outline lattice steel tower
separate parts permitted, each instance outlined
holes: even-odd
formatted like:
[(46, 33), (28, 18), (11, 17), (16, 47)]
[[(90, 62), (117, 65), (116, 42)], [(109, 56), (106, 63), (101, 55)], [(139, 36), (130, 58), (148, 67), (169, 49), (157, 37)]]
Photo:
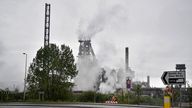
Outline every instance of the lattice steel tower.
[(94, 57), (95, 57), (95, 55), (91, 45), (91, 40), (79, 40), (80, 44), (79, 48), (79, 52), (78, 55), (81, 56), (86, 56), (90, 55)]
[(91, 40), (79, 40), (80, 43), (79, 48), (78, 58), (79, 64), (82, 60), (86, 60), (88, 63), (88, 61), (93, 62), (95, 62), (96, 59), (95, 56), (91, 43)]
[(45, 23), (44, 28), (45, 26), (44, 31), (44, 47), (47, 46), (49, 46), (50, 34), (50, 15), (51, 5), (46, 3), (45, 6)]

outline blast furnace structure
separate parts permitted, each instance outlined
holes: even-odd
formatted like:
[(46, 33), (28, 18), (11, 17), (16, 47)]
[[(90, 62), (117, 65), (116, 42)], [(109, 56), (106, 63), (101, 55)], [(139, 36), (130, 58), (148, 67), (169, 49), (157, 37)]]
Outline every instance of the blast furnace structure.
[(91, 90), (93, 91), (95, 90), (95, 86), (99, 70), (99, 68), (95, 55), (94, 51), (91, 44), (91, 40), (90, 39), (88, 40), (84, 39), (80, 39), (79, 41), (80, 45), (79, 46), (78, 61), (77, 63), (78, 73), (77, 77), (75, 79), (75, 87), (74, 89), (78, 91), (87, 91)]

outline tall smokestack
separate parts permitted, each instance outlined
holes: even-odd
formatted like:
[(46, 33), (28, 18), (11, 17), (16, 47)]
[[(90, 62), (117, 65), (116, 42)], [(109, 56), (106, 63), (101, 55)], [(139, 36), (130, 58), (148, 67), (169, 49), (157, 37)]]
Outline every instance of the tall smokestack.
[(126, 72), (128, 72), (129, 64), (129, 48), (127, 46), (125, 49), (125, 68)]
[(127, 47), (125, 47), (125, 71), (128, 72), (129, 66), (129, 48)]
[(147, 87), (150, 88), (150, 76), (147, 76)]

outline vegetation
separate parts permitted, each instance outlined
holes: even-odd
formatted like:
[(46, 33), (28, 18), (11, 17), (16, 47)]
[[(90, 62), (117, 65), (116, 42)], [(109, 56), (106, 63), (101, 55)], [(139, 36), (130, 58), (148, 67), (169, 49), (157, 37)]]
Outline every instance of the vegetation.
[(141, 85), (138, 84), (138, 85), (133, 86), (133, 90), (135, 94), (136, 100), (136, 104), (139, 104), (141, 100), (141, 93), (142, 95)]
[(0, 102), (13, 101), (20, 101), (24, 98), (22, 98), (23, 96), (24, 95), (20, 93), (18, 89), (19, 88), (14, 88), (16, 89), (11, 91), (7, 88), (3, 90), (1, 88), (0, 91)]
[(74, 94), (74, 98), (75, 102), (92, 102), (101, 103), (105, 103), (105, 101), (110, 100), (111, 100), (111, 99), (113, 95), (114, 94), (104, 94), (92, 91), (88, 91), (78, 94)]
[(192, 103), (192, 88), (188, 83), (188, 95), (190, 106)]
[[(117, 97), (118, 103), (125, 104), (138, 104), (138, 102), (136, 94), (132, 91), (129, 92), (124, 94), (124, 95), (116, 93), (114, 94), (104, 94), (96, 92), (90, 91), (86, 91), (88, 92), (77, 93), (73, 93), (69, 92), (69, 94), (66, 94), (66, 99), (64, 101), (70, 102), (90, 102), (95, 103), (93, 102), (100, 103), (105, 103), (105, 101), (110, 101), (112, 97), (113, 96), (115, 95)], [(1, 90), (0, 95), (1, 101), (22, 101), (23, 97), (23, 92), (17, 92), (17, 90), (6, 92), (7, 88), (6, 90)], [(142, 96), (141, 94), (139, 104), (154, 105), (163, 105), (163, 99), (155, 97), (146, 96)], [(39, 102), (39, 99), (33, 99), (28, 97), (27, 101), (34, 102)], [(64, 102), (60, 98), (60, 101), (59, 99), (55, 102)], [(55, 100), (48, 100), (45, 102), (52, 102)], [(122, 99), (123, 96), (123, 101)], [(29, 95), (28, 93), (27, 95)]]
[[(55, 101), (82, 102), (88, 102), (105, 103), (105, 101), (110, 101), (112, 96), (116, 95), (118, 103), (127, 104), (138, 104), (159, 105), (163, 105), (163, 100), (162, 98), (147, 96), (143, 96), (142, 94), (142, 90), (141, 85), (133, 85), (133, 86), (132, 90), (127, 93), (123, 93), (123, 91), (118, 92), (114, 94), (104, 94), (92, 91), (90, 91), (79, 93), (73, 93), (72, 90), (73, 84), (71, 81), (77, 74), (76, 65), (74, 62), (74, 57), (72, 53), (72, 51), (68, 46), (62, 45), (59, 47), (54, 44), (50, 44), (50, 46), (48, 47), (40, 48), (37, 52), (36, 57), (35, 57), (30, 65), (29, 70), (27, 77), (27, 88), (26, 97), (27, 101), (39, 101), (39, 96), (42, 100), (49, 101)], [(0, 100), (1, 102), (10, 101), (22, 101), (23, 99), (23, 92), (18, 92), (20, 91), (16, 88), (17, 89), (11, 91), (7, 88), (8, 89), (3, 89), (5, 90), (0, 89)], [(189, 102), (192, 102), (192, 89), (189, 85), (188, 94)], [(173, 99), (177, 101), (178, 93), (175, 89), (174, 95)]]
[(74, 84), (69, 81), (77, 75), (76, 65), (74, 63), (74, 57), (72, 54), (72, 50), (67, 46), (63, 45), (62, 44), (60, 48), (54, 44), (50, 44), (49, 48), (48, 46), (47, 46), (38, 50), (36, 56), (31, 64), (29, 68), (29, 73), (27, 77), (28, 89), (28, 98), (33, 99), (37, 99), (40, 97), (39, 96), (46, 100), (66, 100), (70, 97), (69, 95), (71, 91), (71, 89), (73, 85)]

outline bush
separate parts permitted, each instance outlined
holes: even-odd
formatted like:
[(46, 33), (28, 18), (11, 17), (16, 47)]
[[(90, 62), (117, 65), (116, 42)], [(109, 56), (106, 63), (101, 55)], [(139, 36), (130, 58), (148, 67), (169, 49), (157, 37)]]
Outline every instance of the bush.
[(23, 93), (18, 91), (10, 91), (9, 89), (1, 90), (0, 88), (0, 102), (13, 101), (11, 102), (16, 101), (21, 101), (23, 98)]
[(155, 98), (148, 96), (142, 96), (141, 99), (141, 104), (152, 105), (163, 105), (163, 99), (159, 98)]
[(96, 93), (96, 102), (99, 103), (103, 103), (108, 100), (109, 100), (109, 95), (106, 94)]
[(110, 95), (107, 94), (97, 93), (93, 91), (87, 91), (85, 92), (84, 92), (80, 94), (74, 94), (74, 98), (73, 101), (80, 102), (92, 102), (103, 103), (107, 100), (109, 99)]
[(93, 102), (94, 100), (94, 98), (95, 92), (91, 91), (86, 91), (88, 92), (84, 92), (80, 94), (78, 94), (76, 99), (75, 100), (79, 102)]

